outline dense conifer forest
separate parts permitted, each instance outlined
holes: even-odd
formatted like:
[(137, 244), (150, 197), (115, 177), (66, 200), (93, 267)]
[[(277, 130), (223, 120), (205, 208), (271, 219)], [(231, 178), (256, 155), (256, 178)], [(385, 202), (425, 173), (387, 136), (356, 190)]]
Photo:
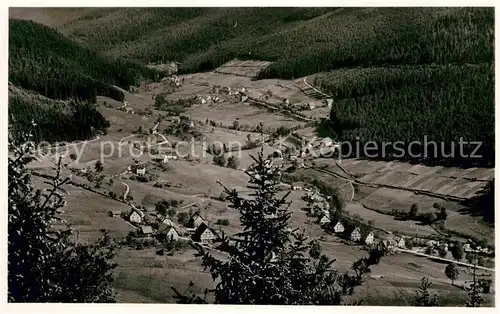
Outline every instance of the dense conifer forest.
[(95, 101), (96, 95), (112, 95), (109, 85), (115, 85), (127, 89), (131, 85), (137, 84), (141, 76), (153, 78), (155, 73), (151, 70), (135, 62), (101, 56), (97, 53), (82, 47), (53, 29), (30, 21), (23, 21), (11, 19), (9, 23), (9, 81), (16, 86), (37, 92), (49, 98), (58, 99), (65, 99), (77, 97), (81, 99), (89, 99)]

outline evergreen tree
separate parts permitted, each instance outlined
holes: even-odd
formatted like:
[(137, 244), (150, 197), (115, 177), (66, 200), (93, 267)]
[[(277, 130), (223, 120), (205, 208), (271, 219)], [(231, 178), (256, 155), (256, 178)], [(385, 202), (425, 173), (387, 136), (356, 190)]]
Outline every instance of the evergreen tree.
[(230, 156), (227, 160), (227, 167), (234, 169), (237, 169), (239, 165), (239, 162), (237, 157), (235, 156)]
[(115, 245), (107, 234), (94, 244), (86, 245), (74, 242), (72, 238), (72, 229), (60, 228), (63, 222), (60, 216), (61, 210), (65, 205), (62, 187), (69, 179), (62, 180), (60, 176), (60, 160), (56, 175), (52, 180), (47, 182), (51, 187), (44, 192), (35, 188), (32, 184), (29, 172), (25, 167), (32, 157), (33, 147), (27, 144), (16, 145), (9, 137), (9, 148), (13, 156), (8, 158), (8, 302), (114, 302), (114, 293), (112, 289), (112, 271), (116, 265), (111, 261), (115, 251)]
[[(244, 230), (230, 238), (223, 234), (220, 245), (216, 248), (227, 254), (228, 258), (223, 260), (216, 258), (201, 246), (197, 246), (198, 256), (202, 256), (202, 265), (211, 272), (213, 280), (218, 282), (213, 291), (217, 304), (337, 304), (342, 304), (342, 296), (352, 294), (355, 287), (362, 283), (365, 275), (370, 272), (370, 266), (378, 263), (384, 252), (376, 250), (371, 251), (369, 257), (363, 258), (355, 262), (352, 267), (354, 274), (347, 272), (343, 274), (332, 268), (333, 261), (321, 252), (319, 244), (308, 240), (304, 233), (289, 228), (291, 214), (288, 209), (290, 203), (286, 200), (290, 192), (278, 197), (278, 182), (281, 169), (264, 158), (262, 150), (256, 158), (252, 156), (255, 162), (246, 172), (249, 176), (249, 187), (255, 192), (248, 198), (241, 197), (237, 191), (223, 187), (231, 208), (240, 212), (240, 222)], [(176, 291), (179, 302), (184, 303), (194, 302), (192, 298), (182, 295)]]
[(451, 253), (454, 259), (458, 261), (462, 259), (463, 258), (464, 252), (463, 248), (459, 243), (455, 243), (451, 248)]
[(459, 276), (459, 271), (458, 267), (456, 263), (451, 263), (446, 266), (445, 271), (446, 276), (452, 281), (452, 284), (454, 284), (454, 282)]
[(432, 285), (428, 278), (424, 277), (421, 280), (421, 286), (420, 284), (419, 289), (416, 293), (416, 295), (413, 301), (413, 305), (416, 306), (426, 306), (424, 307), (439, 306), (438, 301), (436, 293), (432, 298), (429, 291)]
[(409, 214), (410, 218), (414, 218), (418, 216), (417, 215), (419, 210), (418, 204), (414, 203), (411, 206)]
[(484, 300), (480, 292), (482, 288), (478, 276), (476, 272), (477, 268), (477, 263), (478, 259), (477, 252), (475, 243), (471, 247), (473, 251), (469, 253), (471, 253), (471, 261), (473, 265), (473, 270), (472, 277), (473, 275), (473, 280), (470, 286), (465, 289), (469, 291), (468, 292), (470, 299), (466, 303), (466, 307), (480, 307)]
[(96, 173), (97, 172), (102, 172), (103, 170), (103, 165), (101, 161), (100, 160), (96, 161), (95, 166)]

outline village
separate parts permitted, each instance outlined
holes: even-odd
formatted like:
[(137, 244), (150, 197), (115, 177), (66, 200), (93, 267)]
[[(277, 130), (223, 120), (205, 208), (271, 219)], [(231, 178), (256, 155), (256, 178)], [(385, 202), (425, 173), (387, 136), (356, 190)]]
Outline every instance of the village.
[[(71, 185), (83, 189), (101, 201), (92, 207), (108, 204), (98, 212), (89, 213), (91, 220), (116, 229), (115, 236), (130, 250), (123, 253), (130, 260), (153, 259), (165, 267), (173, 263), (189, 276), (199, 263), (188, 258), (197, 244), (215, 252), (222, 234), (232, 235), (239, 231), (238, 213), (227, 208), (218, 180), (247, 194), (245, 172), (252, 163), (251, 157), (262, 151), (269, 160), (284, 168), (280, 190), (291, 193), (294, 225), (307, 230), (312, 237), (320, 238), (331, 256), (339, 256), (340, 266), (349, 268), (353, 257), (374, 248), (382, 248), (388, 252), (387, 261), (373, 274), (373, 278), (385, 277), (397, 287), (409, 276), (416, 287), (424, 270), (444, 287), (447, 281), (440, 263), (454, 261), (469, 270), (474, 254), (480, 255), (478, 266), (487, 272), (492, 269), (494, 255), (491, 241), (479, 244), (471, 240), (484, 236), (480, 233), (466, 229), (477, 224), (468, 223), (459, 236), (450, 236), (414, 219), (419, 215), (441, 215), (445, 205), (447, 214), (441, 223), (457, 218), (455, 198), (473, 194), (481, 188), (483, 181), (468, 179), (463, 189), (446, 191), (445, 187), (462, 183), (461, 176), (442, 175), (431, 167), (391, 162), (350, 159), (339, 162), (340, 144), (333, 138), (316, 136), (315, 131), (321, 116), (327, 116), (335, 100), (328, 95), (310, 96), (312, 88), (304, 85), (304, 78), (295, 82), (277, 81), (253, 81), (247, 76), (230, 74), (231, 69), (253, 71), (252, 67), (239, 67), (235, 61), (231, 66), (223, 66), (224, 74), (216, 72), (187, 75), (172, 75), (164, 80), (123, 93), (121, 103), (102, 96), (97, 104), (112, 123), (109, 133), (87, 144), (78, 161), (69, 153), (62, 159), (65, 170), (72, 175)], [(125, 148), (101, 160), (95, 160), (104, 139)], [(41, 158), (39, 162), (30, 166), (39, 171), (50, 172), (56, 160), (48, 162)], [(464, 253), (462, 260), (455, 260), (452, 252), (459, 246)], [(491, 173), (466, 173), (467, 177), (487, 178)], [(419, 213), (410, 218), (408, 213), (414, 203)], [(81, 193), (71, 192), (70, 200), (77, 203)], [(398, 220), (393, 211), (402, 212), (406, 218)], [(432, 179), (442, 183), (437, 189), (431, 186)], [(180, 142), (188, 143), (185, 149), (177, 149)], [(461, 285), (465, 285), (469, 275), (464, 273)], [(84, 211), (67, 214), (82, 217)], [(413, 265), (426, 264), (428, 271)], [(400, 272), (391, 272), (397, 266)], [(393, 207), (385, 210), (386, 203)], [(343, 200), (340, 207), (337, 197)], [(130, 266), (142, 269), (147, 266)], [(80, 240), (86, 235), (82, 230)]]

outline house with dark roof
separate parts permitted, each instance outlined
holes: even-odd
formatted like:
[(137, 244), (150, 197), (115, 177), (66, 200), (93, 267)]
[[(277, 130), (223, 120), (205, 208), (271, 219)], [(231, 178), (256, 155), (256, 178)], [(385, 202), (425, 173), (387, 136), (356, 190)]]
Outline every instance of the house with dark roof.
[(158, 233), (162, 234), (170, 241), (174, 241), (178, 240), (179, 236), (179, 234), (175, 227), (171, 225), (161, 224), (158, 229)]
[(206, 221), (201, 215), (199, 212), (195, 212), (190, 218), (188, 222), (188, 225), (193, 227), (194, 228), (198, 228), (202, 223), (206, 223)]
[(111, 210), (113, 211), (109, 211), (108, 214), (111, 217), (120, 217), (122, 212), (120, 211), (122, 210)]
[(193, 241), (198, 242), (205, 243), (209, 243), (219, 238), (219, 236), (216, 231), (211, 228), (204, 222), (202, 222), (196, 229), (192, 237)]
[(142, 226), (140, 230), (143, 235), (149, 236), (153, 234), (153, 230), (151, 226)]
[(133, 208), (128, 217), (130, 222), (135, 223), (143, 223), (144, 215), (145, 217), (144, 213), (136, 208)]

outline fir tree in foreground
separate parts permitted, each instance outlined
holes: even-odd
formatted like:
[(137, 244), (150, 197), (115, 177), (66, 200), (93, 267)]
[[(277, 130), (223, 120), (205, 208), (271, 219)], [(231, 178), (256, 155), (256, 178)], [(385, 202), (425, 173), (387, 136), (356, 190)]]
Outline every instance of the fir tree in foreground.
[(58, 228), (64, 222), (59, 218), (65, 203), (61, 186), (68, 181), (60, 179), (60, 165), (54, 179), (45, 183), (51, 186), (43, 191), (35, 189), (25, 166), (31, 160), (32, 148), (28, 144), (16, 145), (9, 139), (10, 154), (8, 162), (8, 302), (114, 302), (114, 293), (111, 286), (112, 274), (115, 264), (111, 262), (115, 246), (107, 234), (102, 239), (91, 245), (75, 244), (71, 239), (71, 230)]
[(420, 284), (419, 289), (417, 292), (414, 300), (413, 301), (413, 305), (416, 306), (423, 306), (427, 307), (434, 306), (439, 306), (438, 301), (436, 293), (435, 295), (431, 297), (429, 290), (431, 288), (432, 284), (429, 280), (428, 278), (424, 277), (421, 280), (421, 286)]
[[(216, 284), (216, 288), (209, 292), (213, 293), (216, 304), (269, 304), (282, 305), (301, 304), (334, 305), (343, 304), (343, 296), (352, 294), (355, 287), (361, 285), (366, 274), (370, 272), (370, 266), (377, 264), (384, 252), (376, 250), (371, 251), (368, 257), (356, 261), (352, 267), (354, 273), (348, 272), (342, 273), (332, 267), (334, 261), (321, 252), (321, 247), (318, 242), (309, 240), (304, 233), (289, 228), (291, 214), (288, 209), (290, 204), (287, 200), (289, 192), (279, 198), (278, 186), (281, 169), (264, 158), (261, 151), (257, 157), (253, 157), (255, 163), (245, 172), (250, 176), (249, 187), (254, 191), (249, 198), (242, 198), (237, 191), (224, 187), (231, 208), (239, 211), (242, 231), (231, 237), (222, 235), (221, 244), (216, 249), (225, 253), (226, 258), (216, 258), (200, 245), (196, 246), (198, 250), (197, 256), (202, 256), (202, 266), (209, 269)], [(199, 296), (182, 294), (173, 288), (179, 303), (199, 303), (203, 300)]]

